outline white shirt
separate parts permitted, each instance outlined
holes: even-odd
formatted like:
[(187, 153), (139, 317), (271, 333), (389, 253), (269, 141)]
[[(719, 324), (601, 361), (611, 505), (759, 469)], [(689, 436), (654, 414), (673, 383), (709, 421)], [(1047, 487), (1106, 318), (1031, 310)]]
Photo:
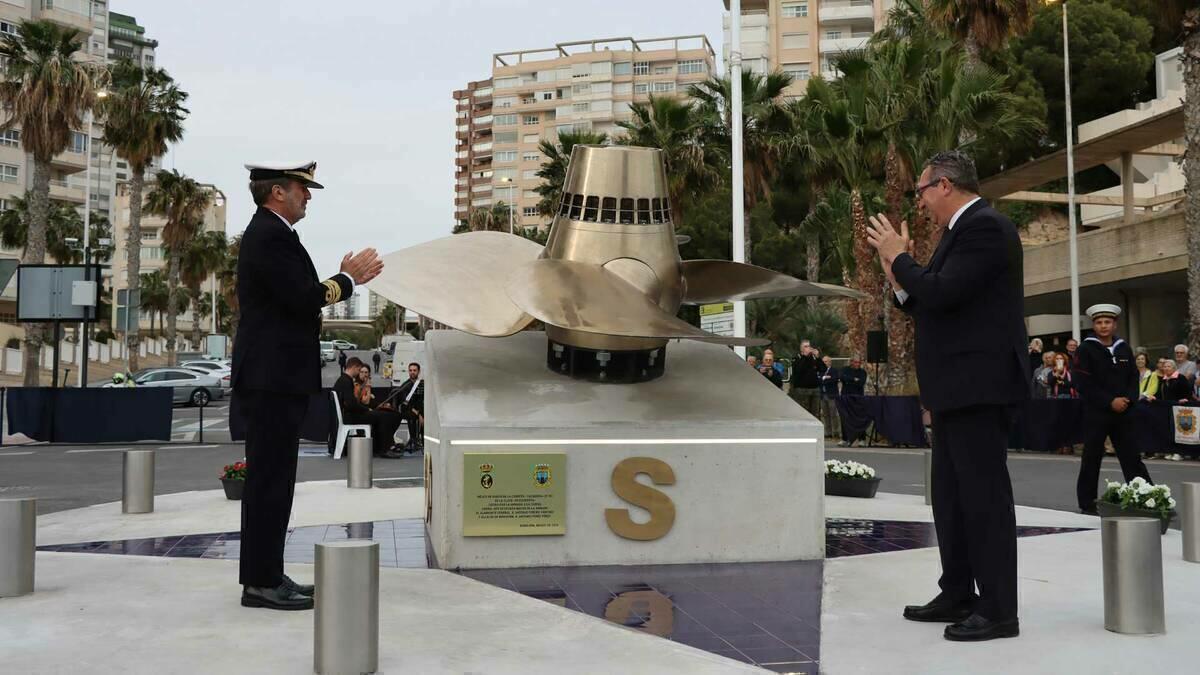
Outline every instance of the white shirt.
[[(964, 205), (954, 213), (947, 226), (947, 231), (951, 230), (962, 214), (976, 202), (982, 198), (977, 196)], [(899, 303), (903, 305), (909, 297), (908, 293), (901, 289), (893, 289)]]
[[(294, 227), (288, 220), (278, 213), (268, 208), (267, 210), (277, 216), (291, 231), (295, 231)], [(339, 275), (344, 276), (349, 281), (351, 289), (351, 295), (357, 282), (348, 274), (344, 272), (339, 272)]]

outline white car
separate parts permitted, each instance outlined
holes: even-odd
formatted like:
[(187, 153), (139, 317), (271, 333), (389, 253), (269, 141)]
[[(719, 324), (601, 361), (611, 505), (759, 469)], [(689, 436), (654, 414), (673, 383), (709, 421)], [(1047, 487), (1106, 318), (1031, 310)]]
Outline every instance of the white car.
[(327, 362), (331, 362), (337, 360), (337, 350), (333, 341), (320, 341), (320, 352), (322, 360)]
[(340, 339), (336, 339), (331, 342), (336, 348), (344, 351), (349, 350), (357, 350), (358, 346), (356, 344)]
[(188, 361), (180, 365), (180, 367), (197, 372), (213, 376), (218, 379), (221, 387), (227, 394), (231, 387), (231, 367), (218, 361)]

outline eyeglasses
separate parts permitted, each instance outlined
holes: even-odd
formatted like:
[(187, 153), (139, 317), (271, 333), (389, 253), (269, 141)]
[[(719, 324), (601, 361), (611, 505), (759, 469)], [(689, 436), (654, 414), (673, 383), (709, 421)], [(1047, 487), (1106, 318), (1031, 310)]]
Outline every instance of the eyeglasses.
[(946, 177), (942, 176), (944, 177), (939, 177), (932, 180), (928, 183), (922, 186), (917, 187), (915, 191), (916, 196), (919, 200), (922, 196), (924, 191), (938, 184)]

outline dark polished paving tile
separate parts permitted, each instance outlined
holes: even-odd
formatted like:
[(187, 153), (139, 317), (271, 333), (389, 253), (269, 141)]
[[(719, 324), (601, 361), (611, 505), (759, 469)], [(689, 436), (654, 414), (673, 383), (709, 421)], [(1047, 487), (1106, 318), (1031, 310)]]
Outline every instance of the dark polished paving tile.
[[(831, 558), (938, 546), (933, 522), (925, 522), (848, 519), (826, 519), (826, 557)], [(1090, 528), (1045, 527), (1039, 526), (1017, 526), (1017, 537), (1037, 536), (1082, 531)]]

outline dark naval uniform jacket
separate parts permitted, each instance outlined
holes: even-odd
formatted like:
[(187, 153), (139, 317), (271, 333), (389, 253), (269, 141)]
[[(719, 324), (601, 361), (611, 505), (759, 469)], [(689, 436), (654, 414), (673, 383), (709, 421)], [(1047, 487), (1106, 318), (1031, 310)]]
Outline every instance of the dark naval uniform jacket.
[(309, 256), (295, 232), (275, 212), (259, 207), (242, 237), (237, 268), (237, 294), (241, 316), (234, 344), (231, 383), (235, 391), (241, 389), (296, 394), (315, 394), (321, 389), (319, 337), (322, 307), (348, 298), (353, 290), (352, 282), (343, 273), (321, 282)]
[(921, 401), (931, 411), (953, 410), (978, 405), (1016, 405), (1031, 397), (1026, 334), (1023, 315), (1023, 251), (1016, 227), (981, 198), (967, 208), (943, 236), (928, 265), (923, 267), (906, 252), (898, 256), (891, 267), (894, 275), (909, 297), (897, 306), (914, 318), (916, 363)]
[(1123, 340), (1115, 337), (1111, 349), (1105, 346), (1095, 337), (1087, 337), (1079, 346), (1073, 371), (1073, 378), (1087, 411), (1091, 413), (1110, 413), (1113, 399), (1125, 396), (1133, 406), (1139, 399), (1139, 375), (1135, 363), (1135, 356), (1127, 343)]

